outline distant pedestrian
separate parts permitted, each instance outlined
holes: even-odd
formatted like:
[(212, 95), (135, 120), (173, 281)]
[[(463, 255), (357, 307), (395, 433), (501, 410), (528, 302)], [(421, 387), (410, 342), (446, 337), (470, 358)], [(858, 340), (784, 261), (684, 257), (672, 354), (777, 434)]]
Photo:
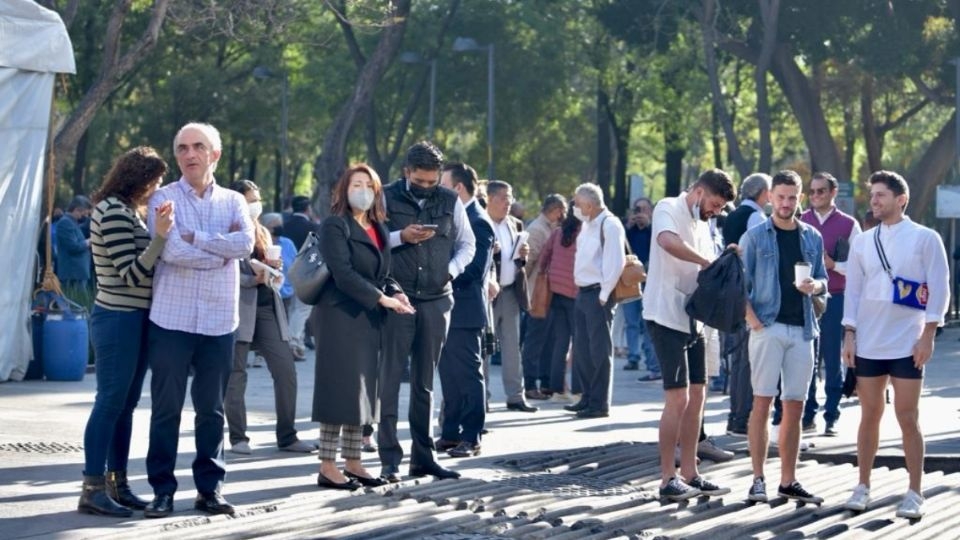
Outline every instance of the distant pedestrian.
[(93, 209), (93, 205), (87, 196), (78, 195), (71, 200), (62, 219), (57, 222), (55, 239), (57, 258), (57, 275), (61, 283), (68, 288), (80, 288), (85, 289), (90, 286), (91, 274), (91, 243), (82, 230), (81, 223), (89, 218)]
[(922, 480), (924, 468), (924, 440), (919, 423), (919, 405), (925, 366), (932, 358), (937, 327), (943, 325), (950, 298), (947, 257), (943, 243), (935, 231), (914, 222), (904, 214), (910, 196), (908, 183), (898, 173), (879, 170), (870, 176), (870, 206), (880, 225), (854, 239), (848, 260), (842, 324), (844, 328), (843, 362), (846, 366), (855, 368), (857, 379), (857, 395), (862, 409), (857, 445), (859, 483), (844, 507), (857, 511), (866, 510), (870, 503), (871, 474), (878, 447), (880, 423), (885, 407), (884, 392), (889, 382), (894, 388), (894, 405), (902, 436), (902, 445), (910, 486), (897, 508), (897, 517), (917, 519), (924, 515)]
[(220, 133), (210, 124), (191, 123), (182, 127), (174, 139), (174, 152), (183, 177), (159, 190), (150, 198), (148, 214), (150, 229), (155, 235), (157, 210), (171, 200), (177, 208), (177, 221), (168, 238), (155, 272), (154, 297), (150, 312), (149, 355), (152, 409), (149, 447), (146, 462), (149, 481), (156, 496), (143, 512), (146, 518), (166, 517), (173, 512), (173, 501), (178, 485), (175, 475), (181, 417), (189, 375), (192, 369), (191, 394), (196, 417), (193, 424), (196, 454), (192, 466), (194, 481), (198, 494), (193, 507), (209, 514), (234, 514), (234, 508), (220, 495), (226, 472), (223, 453), (224, 425), (223, 399), (231, 371), (235, 333), (239, 320), (239, 271), (237, 261), (251, 253), (254, 245), (254, 229), (248, 204), (242, 195), (217, 185), (213, 174), (222, 152)]
[(132, 493), (126, 478), (134, 410), (139, 400), (147, 367), (147, 350), (146, 343), (153, 271), (174, 223), (173, 203), (157, 208), (154, 226), (155, 235), (152, 240), (143, 219), (146, 202), (162, 182), (168, 166), (153, 148), (138, 147), (123, 154), (108, 172), (102, 185), (92, 196), (96, 204), (92, 211), (91, 241), (98, 288), (90, 324), (95, 354), (97, 393), (84, 435), (85, 462), (83, 492), (78, 505), (79, 512), (117, 517), (131, 516), (131, 509), (142, 510), (148, 503)]
[[(627, 303), (622, 306), (624, 315), (625, 329), (628, 352), (627, 362), (622, 369), (629, 371), (638, 370), (642, 352), (646, 373), (638, 379), (644, 381), (656, 381), (662, 379), (660, 368), (652, 342), (643, 319), (643, 299)], [(642, 197), (634, 200), (627, 223), (626, 236), (632, 252), (638, 257), (645, 267), (649, 266), (652, 237), (651, 225), (653, 210), (653, 202), (648, 198)]]
[[(310, 206), (311, 201), (309, 197), (300, 195), (292, 198), (292, 214), (285, 217), (283, 224), (284, 233), (294, 244), (295, 249), (299, 252), (308, 236), (312, 232), (319, 237), (320, 231), (320, 225), (314, 219)], [(294, 294), (287, 306), (287, 316), (291, 334), (291, 345), (297, 352), (302, 351), (311, 344), (311, 340), (306, 334), (306, 322), (311, 312), (312, 306), (302, 301)], [(314, 341), (322, 336), (313, 336)]]

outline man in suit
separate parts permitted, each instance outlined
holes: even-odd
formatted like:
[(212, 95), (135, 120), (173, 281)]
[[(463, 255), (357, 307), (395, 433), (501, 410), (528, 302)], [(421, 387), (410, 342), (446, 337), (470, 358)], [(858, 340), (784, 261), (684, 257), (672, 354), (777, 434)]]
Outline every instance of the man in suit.
[[(310, 198), (305, 196), (294, 196), (291, 202), (293, 213), (285, 217), (283, 224), (284, 236), (292, 240), (298, 253), (302, 247), (309, 233), (314, 232), (319, 238), (320, 230), (320, 224), (314, 221), (310, 208)], [(313, 307), (299, 300), (294, 294), (287, 308), (287, 316), (290, 333), (290, 347), (297, 353), (303, 354), (306, 343), (305, 324)]]
[(398, 401), (404, 363), (410, 358), (410, 402), (408, 415), (412, 442), (409, 473), (413, 476), (431, 475), (442, 479), (460, 477), (459, 473), (444, 468), (436, 463), (431, 432), (432, 394), (435, 367), (439, 361), (449, 325), (453, 301), (452, 281), (458, 277), (472, 260), (475, 252), (474, 237), (463, 205), (456, 193), (439, 185), (443, 154), (431, 143), (422, 140), (409, 148), (403, 169), (404, 177), (384, 188), (392, 253), (392, 274), (417, 311), (412, 317), (388, 312), (384, 333), (384, 356), (380, 375), (381, 393), (381, 418), (378, 432), (379, 452), (382, 474), (389, 482), (398, 482), (403, 450), (397, 438)]
[(80, 222), (89, 217), (93, 208), (91, 201), (85, 196), (79, 195), (71, 200), (62, 219), (58, 223), (55, 239), (57, 250), (57, 276), (64, 285), (86, 288), (90, 286), (91, 276), (91, 259), (90, 242), (82, 230)]
[(524, 268), (530, 248), (524, 239), (522, 222), (508, 213), (513, 200), (512, 187), (506, 182), (494, 180), (487, 184), (488, 205), (487, 210), (493, 223), (498, 247), (493, 254), (500, 292), (493, 302), (494, 322), (493, 326), (500, 343), (502, 377), (507, 409), (524, 412), (537, 412), (538, 408), (530, 405), (525, 401), (523, 375), (520, 352), (520, 314), (529, 308)]
[(441, 185), (456, 192), (464, 206), (475, 238), (476, 251), (472, 260), (453, 282), (454, 307), (451, 314), (450, 326), (438, 366), (444, 400), (441, 438), (437, 444), (437, 451), (446, 451), (451, 457), (468, 457), (480, 454), (480, 435), (485, 419), (485, 387), (481, 351), (482, 329), (488, 324), (486, 284), (491, 266), (495, 236), (492, 222), (487, 213), (476, 201), (477, 175), (473, 168), (461, 163), (448, 163), (442, 168)]

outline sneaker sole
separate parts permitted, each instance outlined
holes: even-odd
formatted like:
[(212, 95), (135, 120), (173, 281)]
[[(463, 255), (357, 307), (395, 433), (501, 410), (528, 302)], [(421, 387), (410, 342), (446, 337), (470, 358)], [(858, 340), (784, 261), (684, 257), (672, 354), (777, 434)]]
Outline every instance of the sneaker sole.
[(674, 502), (678, 502), (686, 500), (700, 496), (703, 493), (698, 490), (691, 490), (691, 492), (678, 495), (660, 495), (661, 498), (670, 501)]
[(844, 509), (856, 512), (862, 512), (866, 510), (868, 505), (863, 505), (844, 503)]
[(750, 494), (752, 495), (748, 495), (748, 501), (753, 502), (760, 502), (764, 503), (769, 502), (769, 500), (768, 496), (764, 495), (756, 495)]
[(779, 496), (785, 498), (789, 500), (794, 500), (810, 504), (821, 504), (824, 502), (822, 498), (815, 498), (803, 497), (794, 495), (790, 495), (779, 493)]
[(701, 490), (701, 494), (705, 496), (719, 496), (729, 494), (732, 490), (729, 488), (720, 488), (716, 490)]
[(924, 515), (923, 513), (915, 514), (911, 513), (909, 514), (905, 512), (897, 511), (896, 513), (896, 517), (908, 519), (921, 519)]

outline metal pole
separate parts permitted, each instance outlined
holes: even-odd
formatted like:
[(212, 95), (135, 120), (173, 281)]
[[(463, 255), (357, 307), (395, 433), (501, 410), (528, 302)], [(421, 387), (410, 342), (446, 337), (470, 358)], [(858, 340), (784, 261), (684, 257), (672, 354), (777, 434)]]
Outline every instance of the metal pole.
[(283, 71), (282, 78), (281, 113), (281, 179), (282, 189), (281, 200), (276, 209), (277, 211), (281, 211), (283, 206), (282, 197), (288, 196), (289, 190), (288, 173), (287, 169), (288, 155), (288, 75), (286, 71)]
[(495, 102), (494, 87), (494, 43), (488, 44), (488, 179), (492, 180), (496, 179), (494, 165), (494, 106)]
[(430, 80), (428, 122), (428, 140), (433, 141), (434, 137), (435, 122), (434, 119), (435, 97), (437, 59), (432, 59), (430, 69)]

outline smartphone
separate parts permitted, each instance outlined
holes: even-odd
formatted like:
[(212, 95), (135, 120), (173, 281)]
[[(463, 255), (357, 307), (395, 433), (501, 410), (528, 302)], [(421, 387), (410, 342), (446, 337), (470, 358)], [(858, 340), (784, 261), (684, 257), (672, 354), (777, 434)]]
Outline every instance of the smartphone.
[(439, 226), (437, 225), (439, 224), (420, 224), (421, 228), (431, 230), (437, 230)]

